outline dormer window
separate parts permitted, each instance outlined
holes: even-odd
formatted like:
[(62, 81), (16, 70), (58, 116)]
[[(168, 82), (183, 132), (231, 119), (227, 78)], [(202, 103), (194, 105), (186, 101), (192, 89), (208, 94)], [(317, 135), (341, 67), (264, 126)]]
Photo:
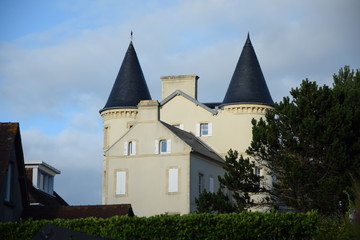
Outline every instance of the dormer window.
[(33, 186), (42, 191), (48, 194), (53, 195), (54, 191), (54, 176), (61, 173), (60, 171), (44, 162), (40, 161), (26, 161), (25, 164), (25, 169), (31, 173), (29, 177), (32, 180)]
[(38, 177), (37, 188), (51, 195), (53, 194), (53, 189), (54, 177), (49, 174), (48, 174), (43, 171), (39, 169), (38, 172)]

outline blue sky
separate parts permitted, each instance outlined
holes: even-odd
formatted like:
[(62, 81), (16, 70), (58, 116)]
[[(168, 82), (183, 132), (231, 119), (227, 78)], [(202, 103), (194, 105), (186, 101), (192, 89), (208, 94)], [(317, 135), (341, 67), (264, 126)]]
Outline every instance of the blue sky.
[(248, 1), (234, 0), (186, 0), (180, 1), (150, 0), (146, 1), (98, 0), (31, 0), (1, 0), (0, 5), (0, 122), (20, 122), (25, 159), (45, 161), (63, 172), (55, 178), (55, 190), (71, 204), (101, 204), (102, 142), (102, 121), (98, 112), (105, 104), (130, 41), (130, 31), (134, 32), (134, 45), (153, 99), (161, 100), (161, 75), (195, 74), (199, 76), (199, 100), (205, 102), (222, 101), (244, 44), (248, 31), (274, 101), (278, 101), (289, 94), (290, 89), (298, 86), (303, 79), (308, 78), (321, 84), (332, 85), (332, 75), (345, 65), (360, 69), (360, 37), (359, 18), (360, 0), (319, 0), (315, 1), (261, 0)]

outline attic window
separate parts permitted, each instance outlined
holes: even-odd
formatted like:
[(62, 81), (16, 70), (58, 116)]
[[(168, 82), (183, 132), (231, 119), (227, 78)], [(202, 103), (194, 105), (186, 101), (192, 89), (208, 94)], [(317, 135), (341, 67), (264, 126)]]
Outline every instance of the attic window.
[(39, 189), (51, 195), (53, 195), (53, 176), (50, 175), (39, 169), (38, 172), (38, 180), (37, 185), (38, 189)]

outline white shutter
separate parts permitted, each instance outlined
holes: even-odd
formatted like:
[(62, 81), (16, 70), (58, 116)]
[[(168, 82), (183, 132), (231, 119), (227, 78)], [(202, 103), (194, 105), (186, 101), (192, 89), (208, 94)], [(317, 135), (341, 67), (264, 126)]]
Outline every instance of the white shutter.
[(176, 168), (172, 168), (168, 170), (168, 192), (171, 193), (178, 192), (178, 169)]
[(128, 141), (124, 142), (124, 155), (128, 155), (128, 142), (126, 142)]
[(117, 172), (116, 173), (116, 194), (118, 195), (122, 195), (126, 194), (126, 171), (119, 171)]
[(132, 144), (132, 152), (131, 150), (132, 154), (130, 155), (136, 155), (136, 141), (133, 141)]
[(196, 136), (199, 137), (200, 135), (200, 125), (198, 122), (196, 125)]
[(212, 136), (212, 123), (208, 123), (208, 136)]
[(155, 144), (154, 149), (155, 149), (154, 153), (157, 154), (159, 154), (159, 141), (157, 140), (155, 140)]
[(171, 153), (171, 139), (168, 139), (167, 142), (167, 150), (166, 148), (167, 152), (167, 153)]
[(209, 191), (210, 193), (214, 193), (215, 192), (214, 185), (214, 178), (212, 177), (210, 177), (209, 182)]

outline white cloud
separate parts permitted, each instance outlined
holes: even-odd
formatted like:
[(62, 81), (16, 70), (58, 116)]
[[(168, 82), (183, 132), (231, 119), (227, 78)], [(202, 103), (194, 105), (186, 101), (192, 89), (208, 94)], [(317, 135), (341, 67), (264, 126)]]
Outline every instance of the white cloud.
[[(0, 93), (2, 97), (0, 117), (2, 121), (17, 121), (21, 122), (25, 158), (46, 161), (63, 172), (56, 180), (56, 188), (70, 203), (99, 203), (101, 191), (102, 151), (101, 145), (102, 133), (101, 119), (97, 111), (104, 106), (130, 41), (130, 31), (134, 30), (134, 44), (153, 99), (161, 99), (160, 76), (182, 74), (199, 74), (199, 100), (204, 101), (222, 101), (239, 57), (248, 31), (274, 100), (278, 101), (288, 94), (291, 87), (297, 87), (307, 76), (310, 80), (331, 85), (332, 74), (345, 64), (358, 69), (360, 62), (360, 49), (358, 45), (360, 31), (358, 27), (360, 2), (355, 0), (333, 1), (320, 0), (315, 2), (308, 0), (298, 2), (281, 0), (269, 1), (264, 0), (248, 1), (227, 0), (147, 1), (63, 1), (54, 6), (65, 13), (63, 19), (48, 26), (44, 32), (31, 32), (10, 42), (0, 42)], [(89, 179), (90, 172), (93, 177)]]

